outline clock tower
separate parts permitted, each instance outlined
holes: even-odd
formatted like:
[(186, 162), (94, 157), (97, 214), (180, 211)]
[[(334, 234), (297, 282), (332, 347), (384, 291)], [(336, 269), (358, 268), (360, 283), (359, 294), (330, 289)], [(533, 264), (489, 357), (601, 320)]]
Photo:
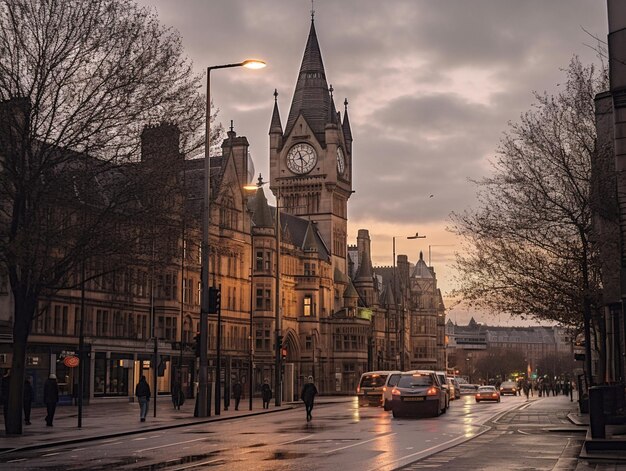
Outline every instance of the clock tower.
[(333, 268), (339, 269), (343, 274), (347, 274), (347, 202), (352, 193), (352, 137), (347, 111), (348, 101), (344, 101), (345, 110), (342, 118), (335, 106), (332, 86), (328, 85), (316, 33), (313, 17), (286, 125), (282, 128), (275, 92), (275, 102), (270, 128), (270, 187), (279, 202), (282, 211), (308, 219), (315, 223), (332, 257)]

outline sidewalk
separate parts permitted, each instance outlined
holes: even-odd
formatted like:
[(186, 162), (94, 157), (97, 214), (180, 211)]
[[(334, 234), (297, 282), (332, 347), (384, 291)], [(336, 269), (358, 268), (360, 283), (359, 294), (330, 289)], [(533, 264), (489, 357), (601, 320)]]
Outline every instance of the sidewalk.
[[(4, 429), (4, 422), (0, 414), (0, 454), (18, 450), (35, 449), (59, 444), (76, 443), (106, 438), (110, 438), (156, 430), (159, 430), (268, 413), (284, 411), (299, 406), (299, 402), (285, 403), (279, 407), (273, 406), (275, 401), (271, 400), (269, 409), (262, 409), (262, 399), (253, 398), (253, 407), (250, 412), (248, 399), (242, 400), (238, 411), (234, 411), (234, 399), (228, 411), (222, 410), (218, 417), (212, 412), (212, 417), (198, 418), (193, 416), (195, 403), (194, 399), (188, 399), (179, 411), (174, 409), (169, 396), (164, 396), (157, 399), (157, 417), (153, 416), (154, 405), (151, 400), (146, 422), (139, 422), (139, 403), (120, 402), (92, 404), (83, 408), (82, 428), (77, 428), (78, 410), (76, 406), (58, 406), (56, 412), (53, 427), (47, 427), (45, 421), (46, 409), (42, 407), (33, 408), (31, 416), (31, 425), (23, 425), (23, 436), (6, 436)], [(352, 397), (318, 396), (316, 403), (321, 404), (334, 402), (351, 401)]]

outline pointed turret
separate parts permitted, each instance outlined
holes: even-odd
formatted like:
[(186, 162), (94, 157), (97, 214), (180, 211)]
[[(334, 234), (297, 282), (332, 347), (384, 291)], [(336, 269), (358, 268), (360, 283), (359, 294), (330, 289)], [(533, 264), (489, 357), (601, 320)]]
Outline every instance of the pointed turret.
[(339, 123), (337, 110), (336, 109), (334, 101), (333, 92), (334, 90), (331, 84), (329, 88), (330, 98), (330, 110), (328, 122), (336, 127)]
[[(274, 223), (272, 213), (269, 206), (262, 186), (259, 184), (252, 206), (253, 215), (252, 216), (252, 222), (257, 227), (273, 227)], [(261, 176), (259, 176), (259, 182), (263, 182)]]
[(270, 127), (269, 134), (278, 133), (282, 134), (283, 131), (278, 107), (277, 103), (277, 99), (278, 93), (276, 88), (274, 94), (275, 100), (272, 117)]
[(325, 126), (328, 121), (331, 106), (326, 77), (313, 20), (312, 20), (309, 34), (289, 114), (284, 134), (286, 136), (290, 134), (299, 115), (302, 114), (313, 131), (320, 144), (325, 145)]
[(351, 149), (353, 138), (352, 139), (351, 129), (348, 116), (348, 102), (347, 97), (344, 101), (344, 113), (342, 127), (345, 141), (348, 148), (347, 151), (351, 154)]

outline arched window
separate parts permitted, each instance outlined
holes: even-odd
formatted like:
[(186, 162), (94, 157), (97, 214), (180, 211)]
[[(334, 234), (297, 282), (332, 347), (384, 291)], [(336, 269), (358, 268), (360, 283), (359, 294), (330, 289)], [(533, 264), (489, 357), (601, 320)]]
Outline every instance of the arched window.
[(195, 334), (193, 330), (193, 322), (190, 316), (186, 316), (183, 323), (183, 337), (182, 341), (185, 343), (191, 343)]

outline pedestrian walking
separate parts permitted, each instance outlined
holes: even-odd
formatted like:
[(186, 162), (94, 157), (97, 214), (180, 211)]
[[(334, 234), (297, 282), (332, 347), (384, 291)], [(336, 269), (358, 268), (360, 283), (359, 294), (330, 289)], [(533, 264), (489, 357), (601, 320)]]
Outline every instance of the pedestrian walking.
[(309, 375), (307, 382), (303, 387), (301, 394), (301, 397), (305, 405), (306, 412), (307, 416), (307, 423), (312, 419), (312, 411), (314, 404), (314, 399), (318, 392), (316, 387), (313, 382), (313, 377)]
[(530, 389), (530, 385), (528, 383), (524, 383), (523, 388), (525, 396), (527, 401), (529, 400)]
[(235, 400), (235, 410), (238, 410), (239, 405), (242, 395), (242, 385), (239, 379), (236, 379), (232, 389), (233, 389), (233, 396)]
[(180, 410), (181, 405), (184, 403), (184, 396), (180, 382), (177, 378), (172, 385), (172, 399), (173, 405), (175, 410)]
[(140, 421), (145, 422), (148, 410), (149, 402), (151, 394), (150, 388), (146, 380), (145, 376), (142, 375), (139, 381), (136, 386), (135, 391), (135, 395), (138, 399), (140, 407)]
[(57, 404), (59, 397), (59, 392), (58, 387), (57, 378), (55, 374), (50, 374), (44, 385), (44, 402), (46, 406), (47, 410), (47, 414), (45, 418), (46, 425), (52, 427)]
[(269, 403), (272, 397), (272, 392), (271, 388), (269, 384), (269, 380), (266, 378), (261, 388), (262, 398), (263, 402), (263, 406), (264, 410), (269, 408)]
[(33, 388), (29, 377), (27, 377), (24, 382), (23, 399), (23, 405), (24, 417), (25, 425), (31, 425), (31, 421), (30, 421), (32, 405), (33, 395)]

